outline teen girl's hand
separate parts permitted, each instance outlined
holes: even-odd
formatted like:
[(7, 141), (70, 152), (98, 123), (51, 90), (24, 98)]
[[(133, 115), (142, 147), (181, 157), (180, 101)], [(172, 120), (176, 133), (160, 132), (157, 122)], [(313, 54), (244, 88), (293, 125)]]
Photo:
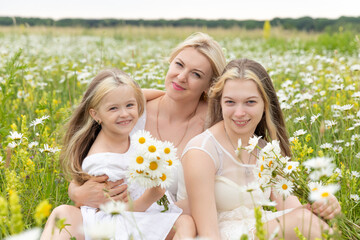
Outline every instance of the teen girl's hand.
[(68, 192), (70, 199), (74, 202), (76, 206), (82, 206), (84, 205), (96, 208), (99, 208), (100, 205), (110, 200), (108, 196), (109, 196), (115, 201), (121, 201), (126, 202), (128, 201), (127, 192), (127, 185), (121, 185), (125, 180), (120, 180), (113, 182), (107, 181), (108, 177), (105, 175), (101, 176), (93, 177), (87, 181), (83, 185), (79, 185), (73, 181), (70, 183)]
[(321, 217), (328, 220), (333, 218), (341, 212), (341, 207), (337, 199), (334, 195), (330, 195), (325, 201), (323, 200), (316, 201), (312, 204), (310, 205), (309, 203), (307, 206), (308, 209), (316, 214)]

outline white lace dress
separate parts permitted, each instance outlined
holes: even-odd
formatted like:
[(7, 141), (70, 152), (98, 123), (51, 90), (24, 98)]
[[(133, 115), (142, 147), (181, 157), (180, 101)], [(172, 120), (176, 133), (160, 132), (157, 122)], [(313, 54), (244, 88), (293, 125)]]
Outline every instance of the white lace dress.
[[(116, 240), (129, 240), (132, 235), (133, 239), (156, 240), (165, 239), (175, 222), (182, 212), (182, 210), (173, 204), (170, 196), (166, 193), (171, 203), (167, 212), (160, 212), (164, 209), (163, 206), (159, 206), (156, 202), (152, 205), (144, 212), (126, 212), (122, 215), (112, 216), (95, 208), (83, 206), (81, 208), (84, 229), (94, 228), (99, 223), (103, 223), (109, 221), (116, 223)], [(130, 195), (131, 199), (135, 200), (141, 196), (144, 193), (145, 189), (134, 184), (129, 184), (126, 180), (126, 172), (128, 168), (130, 156), (134, 149), (130, 146), (129, 150), (125, 153), (121, 154), (117, 153), (99, 153), (88, 156), (84, 159), (82, 166), (83, 170), (93, 176), (97, 176), (105, 174), (109, 177), (109, 181), (115, 181), (121, 179), (125, 179), (125, 183), (128, 184), (128, 192)], [(85, 230), (85, 239), (87, 240), (91, 239)]]
[[(255, 226), (254, 207), (258, 201), (262, 201), (269, 200), (271, 194), (270, 189), (264, 192), (259, 189), (250, 193), (244, 191), (244, 187), (256, 180), (253, 171), (256, 165), (248, 164), (242, 164), (237, 160), (220, 144), (209, 130), (206, 130), (189, 141), (183, 152), (183, 156), (188, 151), (192, 149), (197, 149), (203, 151), (210, 156), (214, 163), (216, 168), (215, 187), (215, 198), (218, 215), (218, 220), (221, 237), (223, 239), (239, 239), (244, 234), (248, 234), (250, 239), (254, 239)], [(267, 222), (283, 215), (291, 211), (292, 209), (282, 211), (274, 212), (262, 210), (262, 221)], [(182, 167), (179, 172), (178, 193), (178, 201), (187, 198)]]

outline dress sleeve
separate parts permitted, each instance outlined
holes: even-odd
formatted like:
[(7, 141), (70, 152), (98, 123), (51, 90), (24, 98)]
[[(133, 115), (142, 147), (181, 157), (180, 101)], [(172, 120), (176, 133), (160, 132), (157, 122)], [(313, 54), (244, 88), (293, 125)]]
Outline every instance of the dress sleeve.
[[(213, 161), (216, 169), (217, 175), (221, 168), (221, 152), (214, 139), (212, 135), (206, 131), (196, 136), (188, 142), (182, 154), (181, 158), (189, 151), (193, 149), (196, 149), (205, 152)], [(178, 184), (177, 201), (182, 200), (187, 198), (186, 188), (185, 185), (183, 167), (179, 165), (178, 172)]]

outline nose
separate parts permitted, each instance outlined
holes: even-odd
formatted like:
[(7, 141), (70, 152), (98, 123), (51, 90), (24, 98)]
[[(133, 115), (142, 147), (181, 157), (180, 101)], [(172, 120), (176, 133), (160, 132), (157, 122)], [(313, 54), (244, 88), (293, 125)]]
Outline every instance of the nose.
[(240, 103), (237, 107), (236, 105), (235, 114), (234, 112), (235, 117), (240, 117), (238, 118), (245, 116), (246, 112), (245, 111), (244, 105), (243, 107)]
[(184, 70), (180, 72), (179, 73), (177, 76), (178, 80), (181, 82), (186, 82), (187, 76), (187, 74), (185, 70)]
[(129, 115), (128, 112), (129, 111), (125, 108), (121, 108), (120, 110), (119, 108), (119, 116), (121, 117), (125, 117)]

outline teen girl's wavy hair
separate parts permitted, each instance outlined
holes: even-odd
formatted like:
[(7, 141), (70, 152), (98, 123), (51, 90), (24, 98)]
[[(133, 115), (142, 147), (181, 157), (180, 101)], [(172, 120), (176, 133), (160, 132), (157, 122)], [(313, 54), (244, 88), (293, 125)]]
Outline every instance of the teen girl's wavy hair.
[(264, 102), (264, 113), (261, 120), (256, 128), (255, 133), (258, 136), (263, 136), (266, 141), (279, 140), (282, 153), (287, 156), (291, 156), (291, 152), (289, 144), (288, 136), (282, 111), (271, 79), (264, 67), (255, 61), (247, 59), (236, 59), (229, 62), (225, 68), (223, 73), (215, 84), (211, 88), (209, 92), (209, 97), (208, 114), (206, 127), (210, 127), (223, 119), (223, 115), (221, 106), (221, 102), (224, 86), (227, 80), (251, 80), (255, 82)]
[(133, 88), (138, 107), (139, 117), (143, 114), (144, 110), (145, 100), (139, 85), (124, 72), (117, 69), (108, 69), (100, 72), (91, 82), (83, 97), (81, 102), (66, 125), (66, 130), (63, 141), (63, 147), (60, 156), (60, 161), (65, 174), (68, 180), (72, 179), (81, 184), (88, 180), (90, 177), (87, 173), (83, 172), (81, 167), (84, 159), (87, 155), (90, 149), (101, 129), (101, 126), (90, 116), (89, 109), (98, 109), (100, 103), (106, 94), (122, 85), (129, 86)]

